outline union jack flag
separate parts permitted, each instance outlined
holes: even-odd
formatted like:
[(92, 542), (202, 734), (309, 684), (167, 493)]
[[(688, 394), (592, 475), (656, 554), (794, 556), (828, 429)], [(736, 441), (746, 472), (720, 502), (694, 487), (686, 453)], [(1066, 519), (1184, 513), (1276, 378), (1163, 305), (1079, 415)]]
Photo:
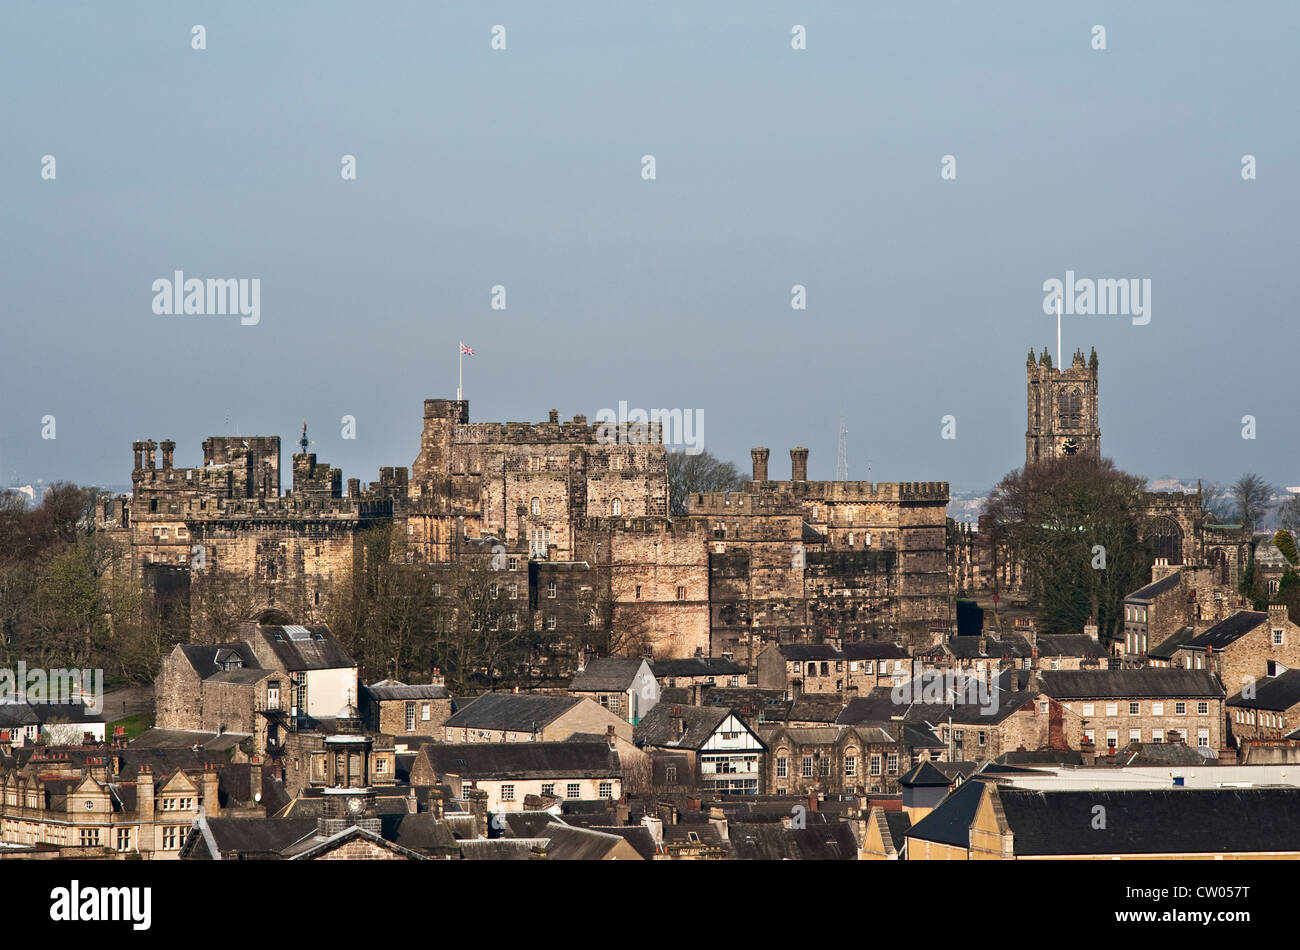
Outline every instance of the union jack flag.
[(474, 350), (471, 348), (461, 343), (460, 348), (461, 353), (467, 355), (474, 355)]

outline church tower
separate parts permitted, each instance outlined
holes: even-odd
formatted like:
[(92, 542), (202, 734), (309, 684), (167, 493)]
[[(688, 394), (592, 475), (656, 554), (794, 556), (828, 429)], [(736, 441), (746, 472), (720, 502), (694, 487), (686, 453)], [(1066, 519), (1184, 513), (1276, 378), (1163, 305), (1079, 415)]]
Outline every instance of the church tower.
[(1039, 358), (1030, 350), (1027, 361), (1027, 378), (1028, 400), (1026, 444), (1026, 465), (1059, 457), (1086, 456), (1100, 458), (1100, 434), (1098, 404), (1098, 358), (1094, 348), (1086, 362), (1082, 350), (1077, 350), (1068, 369), (1055, 369), (1049, 352), (1045, 349)]

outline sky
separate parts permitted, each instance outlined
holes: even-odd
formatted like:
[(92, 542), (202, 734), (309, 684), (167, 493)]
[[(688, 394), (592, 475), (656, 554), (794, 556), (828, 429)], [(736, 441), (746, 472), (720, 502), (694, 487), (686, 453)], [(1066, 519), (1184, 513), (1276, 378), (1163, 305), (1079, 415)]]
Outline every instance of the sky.
[[(1115, 314), (1063, 317), (1063, 351), (1098, 349), (1103, 454), (1140, 475), (1230, 481), (1251, 470), (1280, 485), (1300, 485), (1294, 278), (1300, 139), (1299, 7), (1292, 3), (835, 3), (799, 2), (507, 3), (49, 3), (9, 0), (0, 5), (0, 479), (129, 483), (133, 439), (176, 440), (176, 465), (197, 466), (208, 434), (281, 435), (285, 467), (304, 418), (319, 458), (368, 483), (383, 465), (410, 465), (418, 451), (423, 398), (455, 396), (459, 341), (476, 351), (464, 364), (472, 421), (540, 421), (619, 406), (698, 412), (706, 449), (748, 471), (750, 446), (770, 446), (772, 478), (789, 477), (789, 447), (808, 446), (810, 478), (834, 478), (841, 410), (846, 420), (850, 477), (987, 487), (1024, 460), (1027, 350), (1055, 346), (1055, 318), (1044, 313), (1044, 281), (1077, 277), (1150, 279), (1150, 323)], [(154, 281), (173, 276), (260, 280), (260, 317), (154, 313)], [(792, 309), (793, 286), (806, 287), (806, 310)], [(807, 48), (792, 49), (794, 27), (803, 26)], [(493, 287), (505, 287), (505, 309), (493, 309)]]

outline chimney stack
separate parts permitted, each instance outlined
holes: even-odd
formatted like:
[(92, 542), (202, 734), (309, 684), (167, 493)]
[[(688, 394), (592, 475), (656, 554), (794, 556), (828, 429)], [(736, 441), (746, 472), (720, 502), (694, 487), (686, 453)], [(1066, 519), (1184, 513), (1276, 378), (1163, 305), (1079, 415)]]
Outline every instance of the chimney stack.
[(559, 415), (557, 409), (553, 409), (549, 411), (548, 421), (554, 424), (558, 424), (559, 420)]
[(145, 443), (142, 441), (134, 441), (132, 445), (134, 456), (134, 470), (141, 470), (142, 466), (142, 455)]
[(791, 461), (792, 465), (792, 481), (799, 482), (807, 480), (807, 464), (809, 449), (802, 447), (795, 447), (790, 450)]
[(162, 468), (170, 471), (173, 467), (173, 459), (176, 443), (171, 440), (165, 440), (159, 444), (162, 452)]
[(769, 449), (765, 447), (756, 447), (751, 449), (753, 481), (758, 482), (764, 482), (768, 480), (768, 461), (770, 453)]
[(154, 470), (156, 466), (155, 463), (155, 452), (157, 448), (157, 443), (151, 440), (143, 442), (144, 458), (144, 468), (148, 470)]
[(203, 814), (207, 818), (213, 818), (220, 817), (221, 809), (219, 798), (219, 776), (215, 765), (209, 763), (205, 767), (202, 777), (201, 793)]
[(153, 820), (154, 814), (154, 780), (150, 767), (146, 765), (141, 765), (136, 779), (137, 795), (136, 812), (139, 819), (143, 822), (149, 822)]

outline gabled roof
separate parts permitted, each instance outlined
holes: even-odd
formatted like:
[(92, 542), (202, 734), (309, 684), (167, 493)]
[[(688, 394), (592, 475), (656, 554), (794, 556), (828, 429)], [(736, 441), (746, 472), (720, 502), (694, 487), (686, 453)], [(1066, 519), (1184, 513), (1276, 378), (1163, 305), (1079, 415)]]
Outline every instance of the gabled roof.
[(227, 857), (275, 859), (292, 844), (315, 835), (318, 823), (314, 818), (292, 819), (248, 818), (217, 818), (205, 819), (212, 841), (220, 854), (212, 855), (207, 836), (199, 834), (198, 838), (187, 843), (185, 857), (192, 859), (219, 859)]
[(1177, 572), (1168, 575), (1133, 592), (1125, 597), (1125, 601), (1140, 601), (1149, 603), (1153, 601), (1159, 596), (1176, 588), (1180, 585), (1180, 576)]
[(1218, 651), (1230, 645), (1240, 638), (1268, 621), (1267, 612), (1239, 611), (1211, 627), (1203, 633), (1188, 640), (1182, 646), (1186, 649), (1203, 651), (1208, 647)]
[(286, 671), (298, 671), (354, 668), (358, 664), (342, 648), (326, 624), (308, 626), (294, 625), (259, 625), (256, 629), (257, 633), (276, 655)]
[(870, 641), (853, 641), (838, 648), (829, 644), (785, 644), (778, 647), (780, 653), (786, 661), (826, 660), (907, 659), (910, 655), (903, 648), (892, 643), (885, 643)]
[(580, 703), (590, 701), (580, 697), (543, 695), (527, 693), (488, 692), (480, 695), (463, 706), (443, 723), (447, 727), (530, 733), (538, 731), (571, 710)]
[(1221, 698), (1225, 693), (1214, 674), (1207, 670), (1193, 670), (1173, 668), (1143, 668), (1141, 669), (1097, 671), (1045, 671), (1042, 675), (1042, 692), (1058, 700), (1103, 699), (1182, 698), (1194, 697)]
[(622, 692), (631, 688), (645, 660), (638, 658), (606, 657), (589, 660), (584, 670), (576, 673), (570, 683), (569, 688), (571, 692)]
[(612, 850), (624, 841), (619, 835), (586, 828), (576, 827), (556, 822), (546, 828), (544, 834), (549, 840), (546, 856), (548, 860), (601, 860), (607, 857)]
[(793, 702), (786, 719), (793, 722), (804, 721), (821, 722), (829, 724), (836, 723), (847, 702), (838, 694), (801, 693)]
[(1230, 706), (1259, 709), (1271, 711), (1284, 711), (1300, 703), (1300, 669), (1289, 669), (1277, 676), (1260, 678), (1248, 687), (1252, 692), (1253, 696), (1247, 697), (1245, 689), (1229, 698), (1225, 703)]
[(997, 638), (985, 636), (959, 635), (951, 636), (947, 642), (948, 651), (956, 658), (965, 659), (988, 658), (1023, 658), (1032, 656), (1032, 649), (1024, 636), (1010, 634)]
[[(656, 704), (634, 729), (634, 738), (638, 744), (646, 744), (663, 748), (700, 749), (733, 712), (730, 708), (718, 706), (671, 705), (660, 702)], [(676, 725), (679, 720), (684, 727), (684, 731)]]
[(479, 743), (447, 744), (430, 743), (421, 747), (418, 755), (424, 757), (438, 777), (453, 774), (467, 780), (569, 778), (573, 777), (608, 778), (621, 776), (619, 756), (606, 742), (567, 741), (560, 742)]

